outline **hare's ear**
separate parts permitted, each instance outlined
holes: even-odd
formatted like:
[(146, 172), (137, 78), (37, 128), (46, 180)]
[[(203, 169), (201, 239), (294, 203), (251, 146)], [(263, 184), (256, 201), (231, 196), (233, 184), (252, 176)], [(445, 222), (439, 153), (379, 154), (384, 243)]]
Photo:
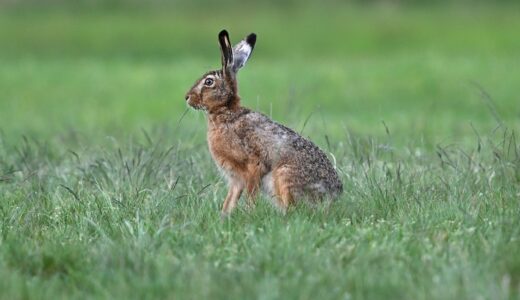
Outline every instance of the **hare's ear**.
[(243, 67), (249, 58), (254, 48), (256, 41), (256, 34), (252, 33), (245, 38), (236, 45), (234, 46), (233, 51), (233, 61), (232, 72), (237, 73), (239, 69)]
[(231, 46), (228, 33), (226, 30), (222, 30), (219, 34), (218, 36), (221, 50), (222, 68), (223, 71), (230, 71), (232, 70), (233, 60), (233, 50)]

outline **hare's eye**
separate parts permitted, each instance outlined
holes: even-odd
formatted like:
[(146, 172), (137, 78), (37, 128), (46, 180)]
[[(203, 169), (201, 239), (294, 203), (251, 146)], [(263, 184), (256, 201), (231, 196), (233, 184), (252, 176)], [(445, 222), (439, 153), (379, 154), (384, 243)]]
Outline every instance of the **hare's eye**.
[(206, 78), (204, 82), (205, 87), (206, 86), (210, 86), (213, 85), (214, 81), (212, 78)]

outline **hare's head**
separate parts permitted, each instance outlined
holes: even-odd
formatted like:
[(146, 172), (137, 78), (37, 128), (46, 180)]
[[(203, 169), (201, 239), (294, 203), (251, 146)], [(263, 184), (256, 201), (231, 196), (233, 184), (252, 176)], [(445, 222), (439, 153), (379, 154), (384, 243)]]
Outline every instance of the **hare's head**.
[(239, 69), (243, 67), (250, 56), (253, 50), (256, 40), (256, 36), (253, 32), (232, 48), (227, 30), (223, 30), (218, 34), (221, 52), (222, 68), (219, 70), (210, 71), (204, 74), (193, 86), (188, 92), (185, 97), (188, 104), (196, 109), (202, 109), (211, 112), (223, 107), (231, 107), (238, 105), (239, 99), (237, 92), (237, 83), (236, 76)]

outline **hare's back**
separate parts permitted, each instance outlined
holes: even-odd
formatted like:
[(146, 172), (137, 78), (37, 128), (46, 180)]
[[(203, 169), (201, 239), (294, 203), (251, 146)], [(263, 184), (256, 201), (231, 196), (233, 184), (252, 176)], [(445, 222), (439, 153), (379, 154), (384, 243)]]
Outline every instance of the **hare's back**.
[(287, 178), (295, 188), (312, 193), (334, 195), (341, 193), (342, 189), (342, 185), (337, 173), (332, 164), (323, 151), (317, 146), (309, 140), (303, 137), (291, 129), (270, 119), (262, 113), (252, 112), (244, 116), (247, 120), (249, 131), (246, 142), (251, 149), (256, 149), (265, 162), (269, 169), (274, 170), (278, 169), (284, 173)]

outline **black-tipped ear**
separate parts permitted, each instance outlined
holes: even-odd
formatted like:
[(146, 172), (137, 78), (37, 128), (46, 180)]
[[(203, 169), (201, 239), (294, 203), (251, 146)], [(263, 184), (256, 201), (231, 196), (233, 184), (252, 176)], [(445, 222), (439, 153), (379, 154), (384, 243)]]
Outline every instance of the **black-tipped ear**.
[(235, 74), (239, 69), (243, 67), (251, 55), (255, 45), (256, 41), (256, 34), (252, 33), (245, 38), (236, 45), (234, 46), (233, 51), (233, 59), (234, 57), (233, 63), (232, 70)]
[(228, 33), (225, 29), (220, 32), (218, 36), (221, 50), (222, 58), (221, 56), (222, 62), (222, 68), (223, 70), (227, 70), (231, 69), (233, 61), (233, 52), (229, 38), (229, 34)]
[(246, 42), (250, 45), (253, 50), (256, 43), (256, 39), (257, 37), (255, 33), (252, 33), (248, 35), (245, 40), (246, 40)]

